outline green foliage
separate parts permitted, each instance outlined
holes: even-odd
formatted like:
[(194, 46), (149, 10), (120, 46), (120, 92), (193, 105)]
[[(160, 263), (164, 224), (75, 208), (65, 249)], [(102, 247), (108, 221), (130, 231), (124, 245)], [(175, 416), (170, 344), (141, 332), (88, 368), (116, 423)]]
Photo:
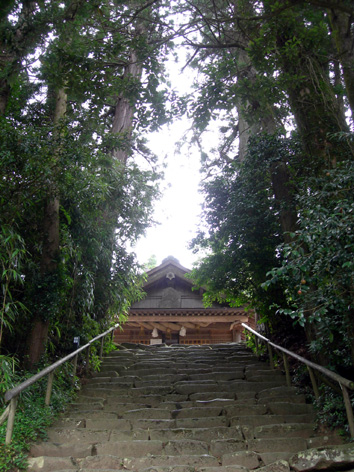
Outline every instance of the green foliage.
[(204, 212), (204, 217), (208, 227), (208, 234), (200, 233), (194, 242), (194, 247), (212, 250), (211, 254), (205, 258), (192, 273), (192, 277), (198, 286), (206, 285), (209, 305), (213, 300), (228, 303), (232, 305), (251, 304), (265, 320), (273, 313), (269, 308), (271, 301), (279, 290), (277, 286), (271, 294), (263, 290), (260, 284), (265, 281), (266, 273), (273, 267), (279, 264), (275, 248), (281, 241), (281, 232), (273, 202), (269, 167), (273, 159), (279, 159), (289, 145), (288, 141), (275, 137), (263, 136), (258, 139), (254, 139), (250, 145), (248, 154), (244, 162), (240, 165), (234, 162), (224, 168), (222, 175), (214, 178), (204, 185), (206, 206)]
[[(5, 445), (6, 427), (6, 422), (0, 426), (0, 471), (5, 472), (10, 472), (14, 470), (27, 470), (27, 456), (32, 442), (46, 439), (47, 435), (46, 431), (58, 414), (64, 410), (66, 404), (72, 400), (75, 393), (71, 381), (72, 377), (70, 371), (72, 367), (70, 363), (61, 368), (60, 372), (56, 372), (54, 379), (51, 401), (51, 405), (48, 407), (44, 405), (44, 401), (46, 389), (46, 379), (42, 380), (23, 392), (20, 397), (16, 412), (16, 419), (14, 427), (13, 438), (10, 445)], [(32, 374), (21, 374), (11, 370), (3, 375), (1, 384), (0, 398), (3, 399), (3, 393), (14, 385), (22, 382)], [(6, 366), (2, 358), (2, 366), (6, 371)], [(43, 364), (40, 369), (45, 368)], [(11, 359), (6, 359), (6, 363)]]
[[(314, 402), (315, 407), (317, 411), (317, 422), (319, 427), (323, 424), (325, 424), (332, 429), (339, 429), (345, 437), (349, 435), (349, 429), (347, 417), (342, 394), (333, 390), (329, 386), (322, 385), (320, 389), (320, 396), (318, 400)], [(351, 394), (352, 400), (352, 407), (354, 407), (354, 396)]]
[(350, 353), (352, 326), (352, 307), (354, 268), (352, 257), (354, 246), (354, 241), (351, 229), (354, 224), (354, 167), (352, 161), (343, 161), (334, 169), (325, 171), (319, 177), (304, 179), (298, 199), (299, 228), (294, 235), (294, 241), (280, 248), (283, 258), (282, 265), (269, 272), (270, 279), (264, 284), (265, 288), (280, 282), (284, 285), (289, 308), (279, 307), (279, 312), (290, 316), (297, 322), (303, 326), (311, 324), (316, 331), (317, 337), (310, 345), (311, 351), (325, 353), (334, 367), (344, 368), (351, 364)]
[[(153, 201), (158, 195), (158, 175), (154, 169), (154, 157), (146, 145), (146, 133), (157, 129), (172, 117), (178, 108), (177, 97), (167, 91), (164, 64), (167, 47), (164, 41), (165, 30), (158, 27), (163, 10), (138, 2), (115, 5), (105, 1), (97, 3), (68, 1), (63, 3), (54, 1), (48, 6), (38, 5), (37, 9), (28, 8), (25, 2), (14, 3), (5, 10), (9, 16), (0, 19), (0, 40), (8, 54), (1, 60), (0, 95), (6, 105), (0, 117), (0, 206), (3, 234), (0, 247), (0, 259), (2, 263), (1, 325), (2, 349), (4, 353), (16, 352), (21, 361), (34, 316), (49, 324), (48, 352), (59, 354), (71, 350), (73, 336), (80, 335), (84, 342), (108, 327), (112, 318), (124, 318), (130, 303), (141, 296), (140, 270), (134, 255), (128, 250), (151, 222)], [(54, 270), (46, 271), (43, 261), (46, 236), (43, 232), (47, 202), (54, 196), (60, 201), (59, 220), (59, 245), (51, 259)], [(129, 104), (134, 119), (125, 130), (112, 134), (112, 126), (116, 104), (123, 100)], [(55, 120), (56, 100), (59, 91), (66, 93), (65, 113)], [(137, 55), (143, 76), (126, 73), (133, 53)], [(112, 150), (123, 150), (128, 158), (125, 165), (112, 157)], [(141, 156), (149, 162), (149, 170), (135, 163), (135, 156)], [(16, 64), (23, 64), (21, 73)], [(167, 96), (172, 101), (166, 106)]]
[(4, 396), (6, 391), (14, 387), (18, 380), (15, 371), (18, 366), (18, 360), (14, 357), (7, 356), (3, 355), (0, 355), (0, 406), (4, 406)]
[(13, 296), (13, 292), (24, 283), (21, 272), (24, 259), (26, 255), (25, 244), (23, 238), (7, 225), (2, 225), (0, 229), (0, 266), (1, 274), (0, 313), (0, 346), (1, 346), (4, 328), (12, 332), (13, 327), (17, 320), (18, 315), (26, 311), (23, 304)]

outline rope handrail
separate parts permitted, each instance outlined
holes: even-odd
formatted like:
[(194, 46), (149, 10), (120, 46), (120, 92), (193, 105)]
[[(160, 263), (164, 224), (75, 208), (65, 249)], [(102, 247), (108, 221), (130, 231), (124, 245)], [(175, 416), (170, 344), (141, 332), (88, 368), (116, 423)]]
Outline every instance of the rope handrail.
[(11, 401), (0, 418), (0, 425), (7, 419), (6, 445), (11, 442), (18, 396), (26, 389), (42, 378), (48, 375), (48, 379), (47, 390), (45, 400), (46, 405), (50, 405), (50, 400), (55, 370), (69, 360), (74, 359), (74, 376), (75, 376), (77, 364), (78, 354), (87, 349), (87, 363), (88, 361), (89, 351), (90, 345), (100, 339), (101, 339), (101, 343), (100, 358), (102, 358), (104, 337), (111, 333), (119, 326), (119, 322), (115, 325), (91, 340), (86, 344), (63, 358), (60, 359), (15, 387), (9, 390), (5, 394), (5, 402)]
[[(267, 343), (271, 367), (274, 368), (274, 365), (271, 347), (283, 353), (283, 358), (288, 387), (291, 385), (288, 361), (286, 355), (294, 358), (307, 366), (316, 399), (319, 397), (319, 391), (317, 385), (315, 376), (312, 369), (316, 370), (333, 380), (339, 383), (342, 391), (344, 403), (346, 410), (351, 437), (354, 438), (354, 418), (351, 400), (348, 389), (354, 390), (354, 381), (345, 378), (326, 368), (304, 358), (293, 352), (274, 343), (267, 338), (248, 326), (247, 324), (241, 323), (242, 327), (249, 331), (259, 339)], [(256, 348), (258, 353), (258, 346), (256, 341)]]

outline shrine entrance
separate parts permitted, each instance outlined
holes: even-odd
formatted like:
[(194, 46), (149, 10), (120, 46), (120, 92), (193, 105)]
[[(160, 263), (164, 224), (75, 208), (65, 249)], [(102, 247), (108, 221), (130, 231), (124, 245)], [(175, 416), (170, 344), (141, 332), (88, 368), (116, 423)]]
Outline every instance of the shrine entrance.
[(193, 290), (193, 284), (187, 276), (190, 271), (180, 265), (176, 259), (169, 257), (159, 266), (149, 271), (147, 280), (143, 287), (147, 297), (133, 304), (130, 310), (128, 320), (123, 326), (123, 331), (117, 330), (115, 334), (115, 343), (160, 344), (175, 344), (194, 345), (228, 343), (241, 341), (242, 331), (241, 323), (255, 324), (255, 313), (251, 310), (246, 312), (244, 307), (231, 308), (226, 305), (214, 303), (212, 307), (206, 309), (203, 304), (203, 290)]

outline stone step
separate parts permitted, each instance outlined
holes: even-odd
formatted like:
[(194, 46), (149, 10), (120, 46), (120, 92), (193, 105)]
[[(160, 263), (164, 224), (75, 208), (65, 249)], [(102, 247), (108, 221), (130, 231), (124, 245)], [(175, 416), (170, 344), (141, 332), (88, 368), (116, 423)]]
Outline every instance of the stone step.
[(172, 418), (178, 418), (176, 419), (187, 418), (193, 418), (212, 417), (216, 417), (221, 416), (222, 412), (222, 407), (205, 407), (198, 408), (194, 407), (190, 408), (184, 408), (177, 410), (173, 410), (171, 413)]
[(169, 467), (179, 465), (187, 465), (194, 468), (203, 467), (215, 467), (219, 466), (219, 461), (213, 456), (207, 454), (199, 455), (192, 454), (194, 455), (176, 455), (170, 456), (166, 455), (160, 456), (148, 456), (141, 458), (123, 458), (122, 464), (124, 469), (138, 471), (145, 468), (158, 466)]
[(273, 371), (248, 352), (244, 346), (232, 345), (179, 347), (145, 346), (129, 351), (116, 351), (104, 360), (100, 374), (87, 381), (78, 398), (48, 432), (48, 442), (36, 445), (32, 449), (31, 470), (35, 472), (70, 472), (109, 472), (115, 470), (144, 472), (245, 472), (256, 469), (260, 472), (289, 472), (289, 457), (301, 450), (333, 443), (336, 439), (330, 436), (317, 435), (313, 423), (314, 415), (312, 406), (307, 404), (303, 395), (298, 395), (294, 387), (286, 387), (285, 376), (279, 371)]
[(204, 401), (223, 400), (227, 400), (236, 399), (236, 394), (233, 392), (213, 391), (209, 391), (211, 392), (195, 393), (191, 394), (187, 397), (192, 401)]
[(67, 442), (58, 444), (52, 443), (44, 443), (39, 444), (35, 444), (31, 446), (30, 453), (33, 456), (58, 457), (74, 457), (72, 458), (84, 457), (93, 455), (94, 451), (94, 446), (89, 443), (77, 443)]
[(244, 379), (244, 374), (243, 370), (227, 371), (223, 372), (218, 370), (219, 371), (213, 372), (211, 375), (210, 372), (207, 373), (189, 374), (189, 380), (194, 381), (203, 380), (207, 380), (211, 378), (212, 378), (213, 381), (223, 380), (227, 381), (228, 380)]
[(238, 416), (230, 418), (230, 425), (233, 426), (242, 425), (246, 425), (256, 427), (256, 426), (273, 425), (288, 423), (290, 424), (297, 423), (312, 423), (314, 419), (314, 414), (310, 415), (266, 415), (242, 416)]
[(219, 463), (216, 458), (207, 454), (201, 455), (179, 455), (147, 456), (139, 458), (130, 457), (126, 457), (122, 459), (113, 455), (102, 455), (90, 456), (76, 461), (81, 471), (87, 471), (91, 469), (96, 471), (99, 470), (130, 470), (139, 472), (153, 468), (153, 470), (163, 470), (159, 468), (168, 468), (168, 470), (174, 470), (178, 467), (179, 472), (186, 470), (190, 472), (198, 470), (203, 467), (218, 467)]
[(176, 428), (210, 428), (222, 426), (229, 426), (229, 420), (224, 416), (217, 416), (219, 417), (193, 418), (186, 418), (176, 419)]
[(279, 415), (286, 415), (288, 414), (293, 415), (297, 415), (309, 414), (313, 413), (313, 406), (308, 404), (299, 403), (295, 404), (288, 402), (270, 402), (269, 405), (269, 409), (272, 414)]
[(190, 428), (162, 429), (150, 430), (150, 439), (160, 440), (197, 439), (209, 443), (215, 439), (228, 439), (233, 438), (241, 440), (243, 439), (243, 434), (240, 426), (236, 427), (218, 426), (220, 427), (196, 428), (198, 427)]
[(288, 437), (298, 437), (309, 438), (314, 435), (314, 428), (313, 424), (309, 423), (290, 423), (286, 424), (268, 425), (259, 426), (254, 428), (254, 436), (256, 439), (261, 438)]
[(68, 471), (70, 470), (70, 472), (79, 470), (77, 465), (71, 457), (57, 457), (41, 456), (36, 457), (30, 457), (28, 460), (28, 466), (27, 470), (33, 472), (41, 472)]
[(123, 418), (132, 419), (140, 418), (141, 419), (172, 419), (170, 411), (166, 409), (150, 408), (145, 408), (143, 409), (139, 409), (124, 411), (126, 412), (122, 413)]

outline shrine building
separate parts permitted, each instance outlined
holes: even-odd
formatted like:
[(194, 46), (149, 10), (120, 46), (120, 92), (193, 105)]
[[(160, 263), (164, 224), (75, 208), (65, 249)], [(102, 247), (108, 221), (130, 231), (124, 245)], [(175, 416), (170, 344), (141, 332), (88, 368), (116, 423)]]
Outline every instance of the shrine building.
[(185, 276), (191, 272), (179, 264), (178, 260), (170, 256), (163, 261), (161, 265), (147, 272), (147, 279), (143, 286), (146, 296), (141, 300), (132, 304), (128, 317), (122, 328), (115, 331), (114, 342), (120, 343), (160, 344), (162, 343), (191, 345), (227, 343), (240, 341), (243, 337), (241, 323), (248, 323), (251, 327), (255, 327), (255, 313), (251, 310), (246, 311), (243, 307), (232, 308), (215, 303), (209, 308), (205, 308), (203, 304), (203, 290), (193, 290), (193, 282)]

